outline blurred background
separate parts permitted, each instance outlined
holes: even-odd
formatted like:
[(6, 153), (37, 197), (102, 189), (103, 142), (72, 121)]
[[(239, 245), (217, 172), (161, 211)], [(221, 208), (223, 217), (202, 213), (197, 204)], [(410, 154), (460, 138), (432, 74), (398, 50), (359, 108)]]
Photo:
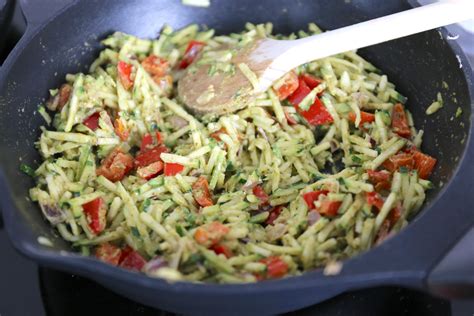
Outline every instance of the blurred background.
[[(10, 245), (0, 219), (0, 316), (33, 315), (37, 316), (48, 315), (64, 315), (111, 314), (115, 316), (128, 315), (169, 315), (167, 313), (145, 307), (121, 297), (86, 279), (57, 271), (40, 267), (17, 254)], [(291, 314), (292, 315), (389, 315), (439, 315), (470, 316), (474, 315), (474, 301), (448, 301), (409, 289), (393, 287), (381, 287), (342, 294), (330, 300)], [(0, 0), (0, 65), (26, 29), (26, 24), (17, 3), (12, 0)], [(471, 67), (474, 67), (474, 20), (448, 27), (452, 39), (461, 45), (470, 58)], [(27, 0), (38, 1), (38, 10), (41, 11), (41, 1), (53, 1), (58, 10), (74, 0)], [(433, 2), (432, 0), (420, 0), (421, 5)], [(51, 16), (55, 12), (48, 12)], [(364, 0), (351, 0), (355, 2)]]

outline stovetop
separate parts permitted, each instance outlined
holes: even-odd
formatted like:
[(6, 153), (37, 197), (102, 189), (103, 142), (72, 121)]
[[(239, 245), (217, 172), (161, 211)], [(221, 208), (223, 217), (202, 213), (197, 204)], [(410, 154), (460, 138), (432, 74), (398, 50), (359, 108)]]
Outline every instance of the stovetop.
[[(0, 223), (0, 316), (32, 315), (37, 316), (57, 316), (94, 315), (98, 314), (119, 316), (124, 315), (171, 315), (171, 314), (141, 305), (118, 295), (87, 279), (47, 268), (41, 267), (22, 257), (12, 248)], [(382, 315), (386, 316), (417, 315), (443, 316), (450, 315), (457, 316), (474, 314), (474, 301), (452, 302), (434, 297), (424, 293), (409, 289), (394, 287), (378, 287), (345, 293), (327, 301), (299, 311), (294, 312), (287, 315), (339, 315), (343, 316), (360, 315)], [(6, 51), (0, 53), (0, 63), (24, 31), (25, 23), (20, 12), (16, 6), (6, 41)], [(62, 6), (72, 0), (64, 0), (58, 5)]]

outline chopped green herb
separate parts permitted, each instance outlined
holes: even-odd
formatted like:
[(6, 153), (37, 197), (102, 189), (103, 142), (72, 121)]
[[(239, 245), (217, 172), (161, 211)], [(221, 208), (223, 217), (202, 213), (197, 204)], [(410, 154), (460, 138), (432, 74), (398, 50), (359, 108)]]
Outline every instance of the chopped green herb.
[(136, 237), (137, 238), (141, 238), (141, 236), (137, 228), (136, 227), (132, 227), (130, 228), (131, 230), (132, 235)]
[(181, 225), (177, 224), (176, 227), (176, 231), (180, 237), (183, 237), (186, 233), (184, 229)]
[(227, 164), (226, 168), (226, 172), (234, 172), (235, 170), (235, 168), (231, 161), (228, 161)]
[(407, 173), (409, 172), (409, 169), (406, 167), (403, 166), (399, 168), (399, 172), (402, 173), (406, 174)]
[(144, 212), (148, 212), (149, 208), (151, 204), (151, 200), (147, 198), (147, 199), (144, 200), (141, 205), (140, 210), (140, 211)]
[(359, 157), (355, 155), (352, 155), (351, 157), (352, 161), (359, 164), (362, 163), (362, 159)]
[(196, 216), (190, 211), (188, 209), (185, 215), (185, 218), (186, 222), (190, 224), (190, 225), (194, 225), (196, 221)]
[(20, 170), (27, 175), (31, 177), (34, 177), (35, 175), (35, 170), (31, 167), (29, 165), (25, 164), (22, 163), (20, 166)]

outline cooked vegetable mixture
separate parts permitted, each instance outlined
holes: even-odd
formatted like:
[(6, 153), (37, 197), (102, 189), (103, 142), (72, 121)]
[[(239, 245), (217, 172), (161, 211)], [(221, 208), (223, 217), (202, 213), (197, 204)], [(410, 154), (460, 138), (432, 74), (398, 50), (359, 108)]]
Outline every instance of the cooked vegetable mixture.
[[(256, 25), (247, 23), (245, 32), (216, 37), (213, 30), (200, 30), (196, 24), (177, 31), (166, 25), (158, 39), (149, 41), (118, 32), (103, 41), (105, 48), (87, 73), (69, 74), (61, 88), (50, 91), (52, 98), (39, 111), (51, 128), (42, 127), (42, 134), (36, 145), (45, 161), (35, 170), (23, 165), (22, 170), (35, 177), (37, 185), (30, 190), (31, 199), (38, 202), (44, 215), (61, 236), (85, 255), (93, 255), (107, 263), (165, 279), (223, 283), (256, 281), (293, 275), (345, 259), (367, 250), (403, 228), (422, 206), (436, 160), (420, 151), (423, 132), (415, 130), (411, 114), (405, 107), (406, 100), (380, 71), (353, 51), (308, 63), (287, 74), (240, 112), (217, 117), (193, 117), (176, 96), (176, 82), (200, 56), (221, 45), (248, 45), (258, 38), (267, 37), (295, 39), (321, 32), (314, 23), (308, 29), (289, 36), (273, 35), (271, 23)], [(213, 58), (206, 61), (214, 72), (226, 72), (230, 76), (245, 67), (229, 64), (226, 59)]]

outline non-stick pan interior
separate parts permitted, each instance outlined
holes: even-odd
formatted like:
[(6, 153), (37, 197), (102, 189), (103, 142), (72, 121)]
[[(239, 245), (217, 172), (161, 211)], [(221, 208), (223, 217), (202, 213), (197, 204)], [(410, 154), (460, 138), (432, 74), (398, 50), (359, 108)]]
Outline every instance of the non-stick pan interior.
[[(355, 0), (348, 2), (344, 0), (325, 1), (303, 0), (292, 1), (282, 0), (242, 1), (213, 0), (210, 8), (197, 8), (184, 6), (178, 1), (144, 1), (109, 0), (105, 1), (81, 1), (58, 17), (36, 34), (29, 44), (19, 48), (4, 71), (7, 79), (0, 88), (0, 159), (2, 168), (8, 179), (15, 204), (19, 211), (18, 219), (28, 227), (29, 236), (20, 236), (31, 243), (40, 235), (52, 237), (54, 233), (42, 218), (38, 207), (28, 200), (28, 188), (33, 185), (33, 180), (19, 172), (19, 163), (25, 163), (35, 166), (41, 161), (33, 145), (39, 135), (39, 127), (45, 123), (35, 109), (48, 96), (48, 89), (59, 85), (66, 74), (86, 70), (100, 50), (99, 40), (116, 30), (144, 37), (155, 37), (165, 22), (178, 29), (190, 23), (197, 23), (214, 28), (220, 33), (236, 32), (243, 29), (245, 22), (274, 22), (276, 32), (288, 34), (307, 27), (308, 22), (317, 22), (323, 29), (330, 30), (380, 16), (407, 9), (408, 5), (401, 1)], [(425, 131), (423, 151), (438, 158), (438, 163), (433, 179), (435, 186), (428, 195), (428, 204), (432, 203), (440, 191), (450, 182), (463, 155), (467, 143), (470, 128), (471, 104), (467, 82), (456, 55), (438, 31), (431, 31), (361, 50), (361, 54), (382, 70), (408, 99), (407, 107), (412, 112), (417, 127)], [(425, 110), (436, 98), (437, 91), (442, 93), (445, 107), (430, 117), (425, 114)], [(57, 238), (53, 238), (56, 248), (69, 249), (68, 245)], [(463, 112), (459, 118), (455, 114), (459, 107)]]

